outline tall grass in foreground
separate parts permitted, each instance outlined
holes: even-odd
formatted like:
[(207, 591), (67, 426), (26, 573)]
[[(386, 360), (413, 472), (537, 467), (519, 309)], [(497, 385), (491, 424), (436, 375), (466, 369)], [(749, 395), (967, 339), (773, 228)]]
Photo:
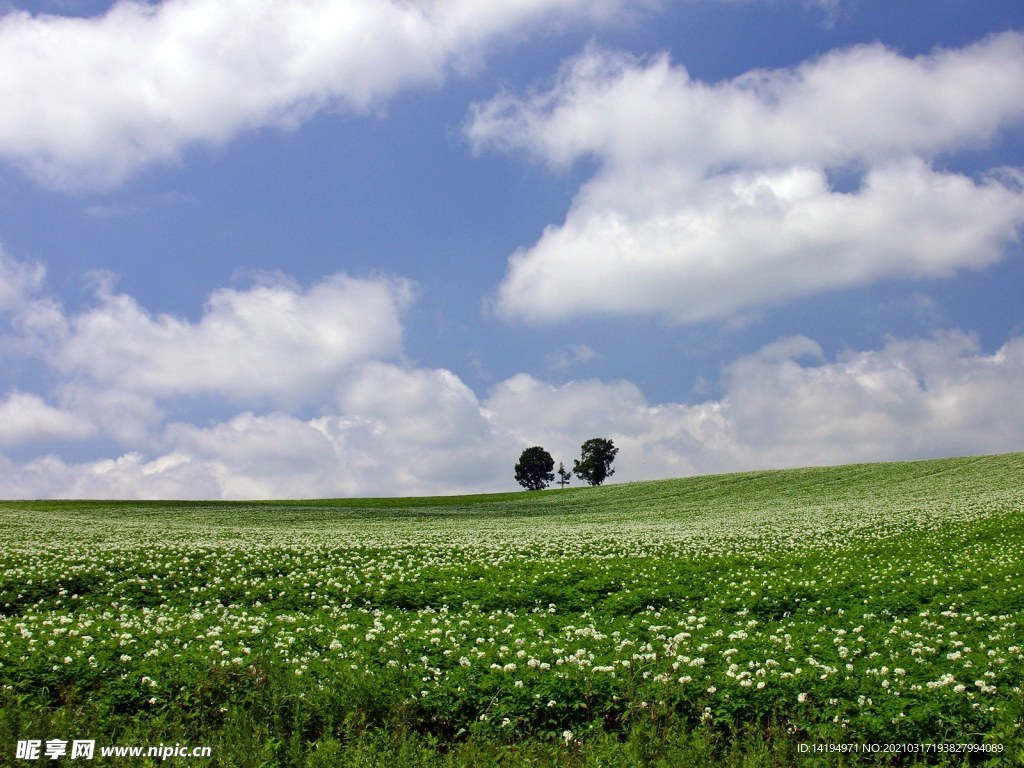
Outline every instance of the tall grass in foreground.
[[(203, 745), (214, 751), (202, 764), (230, 766), (735, 765), (1024, 764), (1024, 573), (1024, 454), (1003, 456), (727, 475), (560, 491), (468, 497), (243, 504), (201, 503), (0, 502), (0, 764), (13, 763), (18, 739), (94, 739), (99, 745)], [(963, 745), (964, 752), (859, 753), (815, 751), (839, 745)]]

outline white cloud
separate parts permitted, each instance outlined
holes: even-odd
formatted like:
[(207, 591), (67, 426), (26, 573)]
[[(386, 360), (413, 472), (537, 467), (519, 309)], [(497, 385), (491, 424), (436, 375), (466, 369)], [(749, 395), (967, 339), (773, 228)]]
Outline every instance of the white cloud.
[(487, 409), (494, 414), (496, 420), (514, 433), (519, 441), (530, 445), (569, 440), (571, 444), (561, 447), (574, 452), (579, 446), (573, 444), (576, 435), (593, 436), (625, 428), (624, 422), (632, 421), (633, 415), (647, 407), (642, 393), (635, 385), (627, 381), (605, 382), (598, 380), (577, 380), (558, 387), (539, 380), (528, 374), (519, 374), (500, 383), (493, 388), (487, 400)]
[(450, 371), (439, 369), (408, 369), (390, 365), (370, 364), (338, 394), (338, 418), (324, 420), (321, 427), (343, 442), (345, 461), (352, 483), (375, 488), (377, 493), (390, 494), (389, 487), (412, 488), (414, 493), (437, 494), (494, 489), (496, 479), (504, 475), (509, 454), (516, 452), (516, 443), (503, 424), (496, 422), (470, 388)]
[(715, 438), (706, 428), (705, 408), (674, 404), (651, 406), (638, 387), (629, 381), (578, 380), (556, 387), (526, 374), (519, 374), (495, 386), (485, 404), (497, 422), (512, 432), (521, 446), (541, 445), (551, 452), (553, 459), (571, 469), (584, 441), (593, 437), (610, 437), (621, 450), (615, 464), (617, 481), (688, 475), (698, 470), (701, 454)]
[(983, 354), (975, 337), (952, 330), (929, 339), (893, 340), (879, 350), (849, 351), (829, 361), (817, 343), (805, 337), (784, 338), (734, 362), (725, 370), (722, 398), (694, 404), (651, 404), (631, 382), (574, 381), (558, 388), (522, 373), (496, 385), (482, 402), (453, 373), (370, 362), (353, 375), (321, 416), (305, 420), (283, 412), (243, 413), (211, 426), (171, 423), (153, 438), (157, 451), (128, 451), (118, 458), (71, 465), (51, 456), (19, 465), (0, 457), (0, 496), (154, 497), (247, 498), (436, 494), (511, 489), (511, 467), (522, 449), (539, 443), (569, 466), (585, 438), (610, 436), (619, 448), (616, 482), (730, 470), (1012, 451), (1024, 448), (1024, 410), (1017, 395), (1024, 372), (1024, 338), (1012, 338), (993, 354)]
[(496, 3), (444, 0), (410, 3), (381, 0), (306, 0), (283, 3), (272, 0), (166, 0), (162, 3), (120, 2), (100, 18), (71, 18), (12, 11), (0, 18), (0, 90), (4, 95), (4, 108), (0, 113), (0, 155), (16, 163), (41, 182), (57, 187), (110, 186), (143, 165), (176, 160), (183, 148), (196, 143), (221, 144), (240, 132), (263, 126), (294, 127), (322, 108), (366, 113), (378, 108), (400, 89), (441, 83), (447, 68), (480, 57), (485, 47), (506, 36), (573, 20), (610, 18), (630, 0), (518, 0)]
[(207, 467), (193, 463), (188, 457), (168, 455), (147, 461), (141, 453), (130, 452), (116, 458), (81, 464), (68, 464), (56, 456), (51, 455), (20, 465), (0, 456), (0, 484), (5, 498), (135, 499), (218, 498), (223, 490)]
[(169, 467), (169, 472), (181, 472), (183, 467), (205, 479), (205, 484), (215, 486), (215, 497), (251, 499), (255, 498), (329, 496), (348, 495), (357, 488), (351, 486), (344, 474), (338, 444), (310, 422), (279, 412), (261, 416), (248, 412), (235, 416), (226, 422), (207, 427), (178, 423), (167, 426), (162, 442), (171, 449), (167, 455), (176, 459)]
[[(49, 395), (14, 389), (0, 404), (0, 444), (24, 452), (39, 442), (73, 441), (76, 453), (95, 450), (104, 458), (73, 464), (54, 454), (19, 463), (0, 455), (0, 496), (254, 498), (445, 494), (513, 488), (511, 468), (521, 449), (541, 444), (570, 467), (584, 439), (610, 436), (620, 448), (615, 479), (621, 481), (740, 469), (1007, 451), (1024, 449), (1024, 410), (1017, 392), (1024, 377), (1024, 337), (1011, 338), (993, 354), (984, 354), (975, 336), (952, 330), (928, 339), (891, 340), (880, 350), (848, 351), (830, 360), (816, 342), (803, 336), (782, 338), (732, 362), (723, 372), (720, 398), (694, 403), (651, 403), (631, 381), (576, 380), (557, 387), (524, 373), (502, 381), (481, 398), (450, 370), (416, 368), (400, 361), (402, 309), (410, 299), (410, 287), (402, 281), (334, 276), (304, 290), (281, 277), (249, 289), (216, 291), (198, 321), (149, 314), (128, 296), (101, 289), (98, 307), (72, 315), (44, 295), (38, 270), (8, 259), (4, 269), (21, 278), (12, 326), (33, 338), (25, 348), (52, 366), (53, 390)], [(596, 353), (582, 346), (573, 350), (578, 360)], [(31, 327), (23, 318), (50, 318)], [(296, 415), (295, 403), (314, 415)]]
[(377, 362), (365, 365), (340, 388), (334, 405), (325, 407), (324, 415), (305, 420), (280, 412), (263, 415), (243, 413), (226, 422), (203, 428), (181, 423), (169, 425), (161, 439), (169, 455), (188, 458), (189, 465), (217, 483), (218, 495), (239, 498), (440, 494), (492, 490), (498, 477), (505, 474), (508, 456), (516, 452), (516, 443), (492, 422), (472, 391), (457, 376), (446, 370), (411, 369)]
[(765, 467), (912, 457), (1004, 452), (1024, 449), (1024, 410), (1015, 394), (1024, 373), (1024, 338), (1012, 338), (993, 355), (982, 354), (976, 337), (960, 332), (945, 332), (929, 340), (894, 340), (878, 351), (848, 352), (834, 362), (802, 366), (795, 357), (804, 352), (814, 352), (816, 345), (801, 337), (788, 341), (789, 351), (773, 349), (736, 361), (727, 372), (726, 412), (739, 458), (745, 456), (745, 465), (758, 461)]
[(889, 277), (949, 277), (959, 269), (984, 267), (998, 261), (1024, 221), (1024, 193), (993, 180), (978, 183), (962, 175), (936, 172), (919, 160), (873, 168), (857, 193), (835, 193), (820, 168), (794, 167), (775, 172), (734, 173), (674, 192), (652, 172), (637, 196), (650, 196), (657, 189), (668, 200), (686, 202), (675, 210), (632, 211), (638, 197), (627, 201), (628, 189), (622, 177), (604, 177), (583, 189), (564, 227), (547, 229), (536, 245), (513, 256), (496, 302), (504, 316), (542, 322), (595, 312), (656, 313), (680, 323), (715, 318), (828, 290), (865, 284)]
[(403, 338), (402, 315), (413, 298), (415, 287), (405, 280), (380, 277), (357, 279), (338, 273), (305, 289), (281, 275), (257, 275), (255, 284), (245, 289), (227, 288), (213, 292), (197, 319), (151, 314), (131, 296), (113, 291), (110, 275), (99, 275), (96, 306), (72, 314), (44, 292), (42, 267), (17, 261), (0, 252), (0, 275), (6, 287), (7, 330), (0, 340), (4, 352), (47, 363), (56, 378), (51, 398), (60, 404), (56, 409), (34, 394), (16, 393), (0, 408), (8, 423), (0, 426), (0, 444), (28, 443), (53, 439), (65, 431), (69, 437), (84, 435), (84, 424), (94, 425), (92, 432), (139, 451), (160, 447), (157, 436), (169, 413), (221, 412), (225, 406), (294, 409), (319, 407), (370, 361), (384, 361), (400, 356)]
[(85, 376), (92, 385), (159, 398), (183, 395), (213, 394), (235, 402), (265, 402), (293, 404), (317, 398), (332, 390), (341, 376), (366, 360), (390, 357), (400, 352), (402, 337), (401, 314), (413, 292), (408, 282), (383, 279), (358, 279), (336, 274), (304, 291), (289, 284), (256, 285), (246, 290), (221, 289), (210, 296), (201, 318), (196, 322), (168, 315), (153, 316), (129, 296), (101, 288), (99, 306), (70, 318), (62, 338), (55, 340), (48, 354), (52, 364), (67, 376)]
[(76, 414), (51, 406), (38, 396), (33, 394), (15, 391), (0, 403), (0, 445), (9, 445), (48, 440), (74, 440), (90, 436), (97, 431), (95, 425), (89, 420)]
[(56, 398), (68, 413), (76, 414), (96, 425), (96, 431), (102, 435), (113, 439), (123, 446), (131, 446), (136, 449), (146, 449), (155, 445), (152, 437), (154, 430), (158, 430), (166, 416), (157, 399), (150, 393), (133, 391), (114, 385), (106, 386), (73, 375), (62, 379), (55, 392)]
[(1024, 338), (1014, 337), (992, 355), (983, 354), (975, 337), (954, 330), (926, 340), (891, 340), (882, 350), (848, 352), (829, 362), (818, 344), (804, 336), (781, 339), (730, 364), (723, 379), (723, 397), (692, 405), (673, 403), (651, 405), (630, 382), (575, 382), (556, 388), (523, 374), (496, 386), (486, 404), (498, 422), (514, 432), (520, 444), (543, 444), (557, 457), (574, 457), (582, 440), (595, 435), (611, 436), (620, 448), (616, 481), (747, 469), (1014, 451), (1024, 449), (1024, 408), (1015, 394), (1024, 375)]
[(283, 412), (238, 414), (223, 422), (205, 426), (181, 422), (168, 424), (146, 441), (154, 447), (150, 457), (135, 449), (117, 458), (71, 465), (51, 456), (21, 466), (0, 462), (0, 497), (12, 495), (127, 498), (259, 498), (437, 494), (493, 490), (507, 470), (508, 457), (518, 453), (514, 439), (495, 425), (469, 388), (449, 371), (409, 369), (373, 362), (356, 372), (338, 394), (338, 402), (323, 415), (305, 420)]
[[(336, 274), (304, 290), (281, 275), (262, 275), (261, 282), (245, 290), (223, 289), (213, 293), (198, 320), (149, 313), (129, 295), (113, 293), (108, 276), (100, 281), (97, 306), (74, 315), (43, 294), (42, 271), (8, 258), (2, 264), (18, 299), (11, 302), (12, 342), (52, 367), (56, 407), (39, 395), (16, 391), (0, 404), (0, 445), (25, 448), (41, 441), (112, 439), (125, 451), (120, 457), (72, 465), (53, 455), (20, 465), (0, 461), (0, 495), (236, 498), (451, 492), (492, 487), (496, 466), (515, 448), (510, 436), (501, 437), (471, 390), (449, 371), (412, 369), (387, 362), (401, 355), (403, 312), (415, 293), (408, 281), (380, 278), (358, 279)], [(218, 422), (225, 409), (239, 404), (270, 409), (265, 412), (245, 411)], [(313, 418), (300, 418), (288, 410), (320, 412)], [(44, 314), (50, 322), (28, 322)]]
[(19, 261), (9, 256), (0, 246), (0, 312), (10, 312), (21, 309), (31, 298), (42, 285), (45, 277), (45, 268), (40, 264), (31, 264)]
[(60, 333), (64, 319), (62, 310), (58, 302), (42, 294), (46, 272), (43, 264), (20, 261), (10, 256), (0, 246), (0, 354), (32, 355), (38, 353), (55, 335)]
[[(895, 277), (946, 277), (960, 269), (983, 267), (999, 259), (1024, 224), (1024, 187), (1019, 169), (999, 169), (979, 180), (933, 167), (936, 155), (995, 142), (1003, 129), (1024, 123), (1024, 36), (1007, 32), (968, 47), (911, 59), (876, 45), (838, 51), (790, 70), (755, 71), (719, 85), (696, 82), (662, 55), (646, 62), (592, 48), (565, 65), (551, 88), (520, 98), (506, 94), (474, 107), (465, 131), (476, 148), (523, 149), (560, 168), (588, 155), (600, 161), (597, 173), (579, 192), (563, 225), (549, 227), (535, 245), (514, 253), (494, 306), (506, 318), (543, 322), (592, 313), (654, 313), (680, 323), (720, 317), (813, 293)], [(861, 188), (843, 193), (829, 185), (829, 172), (838, 170), (863, 172)]]
[(628, 167), (672, 161), (680, 170), (700, 174), (739, 163), (771, 166), (812, 163), (834, 166), (854, 162), (879, 162), (916, 153), (932, 154), (991, 142), (1006, 128), (1019, 124), (1024, 114), (1024, 35), (1010, 31), (962, 48), (909, 59), (876, 43), (838, 50), (790, 69), (753, 70), (732, 80), (712, 84), (693, 80), (683, 66), (674, 66), (666, 53), (645, 60), (592, 46), (564, 64), (551, 87), (520, 98), (507, 93), (473, 107), (466, 133), (476, 147), (522, 148), (560, 166), (592, 153), (609, 165)]

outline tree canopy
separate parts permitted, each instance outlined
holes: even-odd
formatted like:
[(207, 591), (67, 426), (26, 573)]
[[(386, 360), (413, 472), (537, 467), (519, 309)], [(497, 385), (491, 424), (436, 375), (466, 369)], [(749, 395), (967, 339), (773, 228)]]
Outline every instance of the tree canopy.
[(546, 487), (554, 478), (553, 468), (554, 464), (552, 456), (543, 448), (539, 446), (534, 446), (523, 451), (518, 462), (515, 466), (515, 480), (527, 490), (540, 490)]
[(584, 442), (581, 448), (581, 458), (575, 461), (573, 471), (578, 477), (593, 486), (601, 485), (604, 480), (613, 475), (614, 471), (611, 467), (618, 450), (610, 439), (600, 438), (594, 438)]

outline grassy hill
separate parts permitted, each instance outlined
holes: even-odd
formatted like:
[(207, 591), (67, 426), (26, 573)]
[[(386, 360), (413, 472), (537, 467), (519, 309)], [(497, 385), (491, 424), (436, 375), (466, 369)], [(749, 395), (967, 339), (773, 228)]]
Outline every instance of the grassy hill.
[[(1024, 668), (1024, 453), (999, 456), (733, 474), (587, 488), (458, 497), (267, 502), (0, 502), (0, 764), (20, 740), (95, 738), (97, 745), (209, 745), (203, 765), (796, 765), (959, 764), (1023, 760)], [(868, 746), (903, 744), (887, 755)]]

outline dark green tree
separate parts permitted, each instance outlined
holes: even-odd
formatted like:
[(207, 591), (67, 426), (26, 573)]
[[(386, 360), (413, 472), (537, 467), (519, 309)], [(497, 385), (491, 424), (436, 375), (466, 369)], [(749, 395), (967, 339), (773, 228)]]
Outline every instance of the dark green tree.
[(540, 490), (546, 487), (554, 478), (553, 468), (554, 462), (550, 454), (540, 446), (536, 446), (524, 450), (521, 455), (519, 461), (515, 466), (515, 480), (527, 490)]
[(565, 469), (564, 463), (560, 462), (557, 473), (559, 477), (559, 485), (563, 488), (570, 483), (572, 473)]
[(574, 462), (573, 473), (593, 486), (601, 485), (604, 480), (613, 475), (615, 471), (610, 467), (619, 449), (615, 447), (611, 439), (599, 438), (592, 438), (581, 445), (581, 458)]

